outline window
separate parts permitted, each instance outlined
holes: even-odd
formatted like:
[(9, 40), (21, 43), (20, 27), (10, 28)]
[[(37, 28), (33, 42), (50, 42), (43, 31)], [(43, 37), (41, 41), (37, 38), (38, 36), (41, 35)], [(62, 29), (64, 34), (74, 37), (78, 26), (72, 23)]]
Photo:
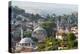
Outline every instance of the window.
[(22, 47), (23, 46), (26, 44), (22, 43)]
[(30, 43), (25, 43), (25, 46), (30, 46)]
[(32, 43), (32, 45), (35, 45), (35, 43)]

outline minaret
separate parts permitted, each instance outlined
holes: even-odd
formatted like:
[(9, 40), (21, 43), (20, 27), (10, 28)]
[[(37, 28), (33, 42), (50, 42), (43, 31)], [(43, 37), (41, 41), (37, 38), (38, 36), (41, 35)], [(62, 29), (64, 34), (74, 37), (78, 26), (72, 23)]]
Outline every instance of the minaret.
[(21, 39), (23, 39), (23, 30), (21, 25)]
[(59, 21), (57, 19), (57, 30), (59, 30)]
[(21, 27), (21, 39), (23, 39), (23, 24), (24, 18), (22, 18)]
[(23, 26), (24, 22), (23, 24), (24, 18), (23, 16), (20, 15), (20, 17), (22, 17), (21, 28), (21, 39), (23, 39)]

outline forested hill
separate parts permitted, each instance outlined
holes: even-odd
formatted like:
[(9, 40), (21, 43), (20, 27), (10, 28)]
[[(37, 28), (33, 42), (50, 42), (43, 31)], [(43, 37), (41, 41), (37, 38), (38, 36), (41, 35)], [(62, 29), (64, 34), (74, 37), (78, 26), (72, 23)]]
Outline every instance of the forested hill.
[(44, 18), (42, 17), (38, 14), (28, 13), (24, 12), (26, 11), (16, 6), (14, 7), (10, 7), (12, 8), (12, 12), (13, 16), (12, 14), (13, 18), (15, 18), (19, 15), (21, 15), (25, 17), (26, 18), (38, 20), (36, 19), (40, 18)]
[(9, 7), (12, 9), (12, 18), (14, 19), (15, 18), (19, 15), (23, 16), (22, 19), (24, 17), (30, 19), (28, 20), (32, 20), (45, 19), (50, 19), (56, 21), (54, 22), (58, 21), (63, 25), (67, 23), (71, 24), (72, 25), (77, 25), (78, 23), (78, 13), (76, 12), (71, 13), (73, 14), (65, 15), (65, 14), (61, 16), (57, 16), (57, 14), (53, 13), (52, 15), (48, 14), (44, 17), (43, 17), (37, 13), (38, 14), (30, 13), (26, 13), (25, 10), (20, 8), (16, 6), (12, 7), (14, 6)]

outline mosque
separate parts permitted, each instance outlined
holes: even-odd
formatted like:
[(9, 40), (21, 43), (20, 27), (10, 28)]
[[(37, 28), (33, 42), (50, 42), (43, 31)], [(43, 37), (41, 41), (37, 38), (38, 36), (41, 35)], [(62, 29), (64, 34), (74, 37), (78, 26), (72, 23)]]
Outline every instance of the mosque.
[[(32, 52), (36, 50), (37, 48), (37, 47), (34, 41), (30, 38), (28, 37), (24, 37), (26, 38), (21, 38), (20, 42), (17, 44), (16, 45), (16, 52)], [(43, 42), (44, 41), (46, 36), (47, 36), (47, 34), (45, 29), (39, 26), (35, 28), (32, 33), (32, 37), (36, 38), (37, 40), (38, 38), (38, 42)], [(22, 36), (21, 35), (21, 37), (22, 37)]]

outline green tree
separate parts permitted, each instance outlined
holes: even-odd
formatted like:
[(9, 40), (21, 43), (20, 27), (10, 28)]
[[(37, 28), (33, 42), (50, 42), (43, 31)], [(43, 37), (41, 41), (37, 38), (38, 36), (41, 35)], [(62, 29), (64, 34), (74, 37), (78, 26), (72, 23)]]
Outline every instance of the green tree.
[(24, 32), (24, 37), (31, 37), (31, 32)]
[(72, 41), (76, 39), (76, 38), (75, 34), (70, 32), (70, 33), (67, 34), (69, 42), (70, 41)]
[[(75, 47), (75, 43), (76, 37), (74, 34), (75, 33), (68, 33), (67, 35), (68, 47), (69, 48), (71, 49)], [(76, 44), (77, 44), (77, 43), (76, 42)]]
[(46, 28), (47, 34), (48, 36), (52, 36), (52, 31), (53, 33), (55, 26), (56, 28), (56, 24), (52, 21), (47, 21), (41, 24), (41, 25), (45, 30)]
[(46, 37), (45, 42), (45, 47), (46, 45), (45, 50), (57, 50), (57, 46), (58, 44), (57, 40), (52, 37)]
[(39, 43), (38, 46), (38, 50), (41, 51), (46, 51), (53, 50), (57, 50), (58, 48), (58, 44), (57, 40), (52, 37), (46, 37), (45, 41), (43, 43)]
[(38, 40), (37, 38), (31, 37), (33, 41), (35, 41), (37, 44)]

